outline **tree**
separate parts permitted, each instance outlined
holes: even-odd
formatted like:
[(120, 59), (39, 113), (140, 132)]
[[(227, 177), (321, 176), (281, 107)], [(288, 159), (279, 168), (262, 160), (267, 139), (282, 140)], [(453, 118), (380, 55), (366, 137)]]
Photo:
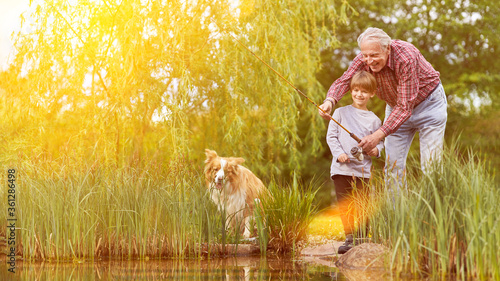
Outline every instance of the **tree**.
[[(13, 64), (3, 75), (9, 82), (4, 85), (3, 97), (8, 104), (2, 111), (13, 110), (16, 114), (9, 116), (14, 123), (22, 121), (24, 128), (20, 133), (12, 123), (6, 127), (6, 151), (31, 159), (60, 162), (64, 160), (73, 166), (83, 162), (115, 167), (127, 167), (155, 160), (168, 161), (181, 155), (201, 161), (205, 147), (215, 149), (221, 154), (242, 156), (263, 174), (269, 171), (278, 173), (288, 167), (301, 171), (304, 157), (297, 148), (303, 142), (310, 144), (312, 155), (321, 149), (320, 137), (324, 132), (323, 124), (312, 105), (304, 106), (303, 101), (295, 92), (248, 52), (237, 44), (230, 35), (235, 36), (314, 99), (323, 100), (324, 93), (315, 76), (320, 63), (320, 50), (338, 45), (334, 32), (339, 21), (345, 21), (348, 2), (256, 1), (247, 0), (239, 2), (216, 0), (194, 1), (86, 1), (48, 0), (33, 3), (31, 32), (18, 34), (16, 46), (18, 52)], [(304, 140), (298, 137), (298, 122), (305, 118), (309, 124)]]

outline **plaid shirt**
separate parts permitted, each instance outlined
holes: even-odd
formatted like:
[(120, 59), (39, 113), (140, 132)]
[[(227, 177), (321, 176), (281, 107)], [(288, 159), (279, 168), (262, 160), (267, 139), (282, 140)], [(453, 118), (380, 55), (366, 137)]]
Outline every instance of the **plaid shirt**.
[(440, 83), (439, 74), (423, 56), (416, 47), (407, 42), (399, 40), (392, 40), (391, 45), (391, 50), (386, 65), (380, 72), (374, 73), (370, 70), (367, 64), (363, 62), (363, 57), (361, 53), (356, 56), (347, 70), (343, 75), (332, 84), (327, 94), (327, 100), (333, 99), (336, 104), (350, 89), (350, 80), (355, 73), (361, 70), (365, 70), (371, 72), (376, 78), (378, 86), (376, 95), (393, 108), (392, 112), (380, 128), (387, 135), (392, 134), (411, 116), (413, 109), (425, 99)]

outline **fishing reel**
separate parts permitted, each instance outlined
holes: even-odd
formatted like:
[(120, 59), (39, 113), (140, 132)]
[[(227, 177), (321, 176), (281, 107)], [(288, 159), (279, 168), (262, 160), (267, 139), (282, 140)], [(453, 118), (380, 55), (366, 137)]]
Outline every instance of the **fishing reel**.
[(363, 161), (364, 159), (363, 151), (361, 147), (355, 146), (350, 151), (353, 157), (360, 161)]

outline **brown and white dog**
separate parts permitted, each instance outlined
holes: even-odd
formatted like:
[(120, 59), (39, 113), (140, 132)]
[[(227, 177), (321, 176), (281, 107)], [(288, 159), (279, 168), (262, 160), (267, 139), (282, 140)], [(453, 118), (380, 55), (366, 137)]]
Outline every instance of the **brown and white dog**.
[(257, 177), (248, 169), (240, 165), (245, 161), (243, 158), (227, 157), (221, 157), (213, 150), (206, 149), (205, 169), (204, 170), (207, 187), (210, 193), (211, 198), (218, 207), (219, 212), (225, 210), (226, 216), (226, 220), (229, 220), (229, 224), (234, 230), (238, 230), (242, 233), (244, 238), (249, 238), (251, 234), (250, 229), (250, 224), (255, 206), (259, 201), (258, 197), (268, 192), (261, 180)]

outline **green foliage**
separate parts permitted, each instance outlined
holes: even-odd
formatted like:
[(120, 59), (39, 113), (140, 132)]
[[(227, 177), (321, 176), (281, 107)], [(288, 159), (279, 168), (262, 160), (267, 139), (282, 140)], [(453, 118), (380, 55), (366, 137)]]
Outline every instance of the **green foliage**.
[[(320, 138), (325, 129), (313, 105), (301, 106), (306, 101), (234, 41), (230, 34), (235, 36), (314, 99), (323, 100), (324, 93), (315, 76), (320, 63), (320, 50), (337, 45), (334, 33), (337, 22), (346, 20), (344, 11), (350, 9), (347, 2), (257, 1), (230, 1), (208, 0), (191, 2), (179, 1), (81, 1), (51, 0), (32, 3), (32, 15), (24, 15), (32, 20), (31, 32), (16, 34), (16, 58), (8, 70), (0, 74), (6, 83), (2, 84), (0, 114), (8, 120), (3, 133), (6, 141), (3, 149), (10, 152), (1, 159), (3, 163), (33, 159), (52, 162), (68, 156), (76, 163), (97, 161), (111, 167), (125, 167), (139, 165), (152, 159), (164, 163), (181, 154), (195, 160), (202, 160), (204, 148), (213, 148), (225, 155), (236, 155), (245, 157), (249, 166), (265, 177), (285, 171), (302, 170), (305, 156), (297, 149), (304, 142), (311, 145), (313, 155), (321, 150)], [(306, 118), (310, 124), (305, 139), (298, 136), (298, 121)]]

